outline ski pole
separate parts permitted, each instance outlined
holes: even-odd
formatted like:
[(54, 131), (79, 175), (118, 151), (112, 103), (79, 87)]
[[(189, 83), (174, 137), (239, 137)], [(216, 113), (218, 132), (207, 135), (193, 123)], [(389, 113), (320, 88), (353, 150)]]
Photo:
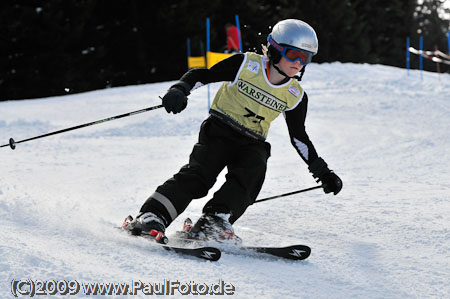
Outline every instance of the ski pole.
[(295, 191), (279, 195), (269, 197), (261, 199), (255, 201), (255, 203), (257, 203), (265, 201), (274, 199), (291, 195), (296, 194), (313, 190), (318, 189), (323, 187), (323, 185), (319, 185), (321, 186), (316, 186), (309, 188)]
[(16, 147), (16, 143), (17, 144), (33, 140), (50, 136), (82, 128), (98, 124), (117, 119), (149, 111), (161, 108), (164, 106), (162, 105), (159, 105), (151, 107), (123, 114), (111, 117), (96, 121), (68, 128), (45, 134), (30, 138), (18, 141), (16, 141), (12, 138), (9, 139), (9, 143), (4, 145), (1, 145), (0, 148), (3, 147), (10, 146), (13, 151)]

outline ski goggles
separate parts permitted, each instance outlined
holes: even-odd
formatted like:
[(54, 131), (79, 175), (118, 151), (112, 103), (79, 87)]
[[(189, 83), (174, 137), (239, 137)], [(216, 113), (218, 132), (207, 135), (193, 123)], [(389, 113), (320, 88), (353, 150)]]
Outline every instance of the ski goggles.
[(279, 51), (284, 58), (291, 62), (296, 62), (298, 59), (302, 65), (304, 66), (311, 62), (312, 58), (315, 55), (311, 52), (290, 46), (283, 46), (279, 45), (276, 41), (272, 39), (271, 35), (269, 35), (268, 40), (269, 44)]

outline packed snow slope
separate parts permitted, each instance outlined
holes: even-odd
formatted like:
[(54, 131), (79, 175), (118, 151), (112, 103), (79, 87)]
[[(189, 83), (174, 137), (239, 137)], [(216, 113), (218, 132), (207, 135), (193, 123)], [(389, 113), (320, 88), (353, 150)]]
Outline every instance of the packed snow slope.
[[(332, 63), (309, 65), (302, 83), (309, 96), (307, 131), (319, 154), (343, 180), (343, 191), (335, 197), (317, 190), (252, 205), (235, 224), (236, 233), (249, 245), (274, 245), (307, 244), (313, 249), (309, 260), (298, 262), (223, 253), (219, 262), (209, 262), (183, 257), (167, 252), (143, 239), (131, 238), (115, 229), (128, 214), (135, 215), (142, 204), (155, 188), (179, 170), (187, 161), (202, 122), (207, 116), (207, 86), (191, 92), (188, 108), (180, 114), (172, 115), (161, 109), (17, 145), (16, 151), (4, 146), (0, 152), (0, 298), (12, 297), (10, 281), (22, 279), (89, 282), (160, 283), (169, 280), (182, 283), (213, 284), (221, 280), (235, 287), (234, 298), (449, 298), (450, 287), (450, 75), (424, 72), (422, 81), (418, 71), (412, 71), (377, 65)], [(109, 89), (51, 98), (0, 103), (0, 144), (6, 144), (11, 136), (17, 141), (61, 129), (160, 104), (160, 98), (173, 82), (160, 83)], [(266, 180), (259, 199), (317, 185), (290, 143), (284, 119), (281, 115), (272, 125), (268, 140), (273, 145)], [(207, 197), (192, 202), (188, 208), (168, 229), (169, 236), (182, 227), (183, 220), (189, 216), (195, 221), (200, 215), (202, 206), (224, 181), (224, 171)], [(211, 84), (210, 88), (212, 97), (221, 84)], [(176, 292), (173, 297), (185, 297)], [(77, 296), (86, 297), (81, 290)]]

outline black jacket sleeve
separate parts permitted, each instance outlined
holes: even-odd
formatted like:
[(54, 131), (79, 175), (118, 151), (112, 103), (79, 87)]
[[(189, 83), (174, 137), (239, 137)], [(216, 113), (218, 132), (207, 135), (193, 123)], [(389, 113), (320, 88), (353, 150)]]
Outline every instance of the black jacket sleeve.
[(308, 98), (305, 92), (300, 103), (292, 110), (285, 112), (285, 118), (288, 128), (291, 141), (292, 144), (299, 154), (304, 161), (309, 165), (318, 157), (317, 153), (305, 130), (305, 121), (307, 112)]
[(191, 88), (191, 90), (199, 87), (209, 83), (227, 81), (234, 81), (240, 67), (243, 62), (244, 58), (244, 54), (236, 54), (232, 56), (219, 62), (214, 65), (210, 69), (204, 68), (199, 68), (191, 69), (181, 77), (180, 81), (188, 84)]

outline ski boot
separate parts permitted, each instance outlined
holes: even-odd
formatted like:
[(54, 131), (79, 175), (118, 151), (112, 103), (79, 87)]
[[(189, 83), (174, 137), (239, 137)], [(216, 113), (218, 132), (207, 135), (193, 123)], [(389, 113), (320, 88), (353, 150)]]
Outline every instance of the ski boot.
[(137, 215), (136, 220), (130, 215), (125, 219), (123, 223), (122, 228), (131, 234), (137, 236), (142, 236), (149, 237), (153, 239), (158, 243), (167, 244), (169, 239), (164, 235), (165, 229), (165, 225), (162, 219), (156, 215), (150, 212), (142, 213), (142, 212)]
[(190, 218), (187, 218), (184, 223), (182, 235), (183, 236), (188, 239), (191, 239), (205, 241), (214, 241), (222, 243), (226, 243), (235, 245), (239, 245), (242, 243), (242, 239), (235, 235), (234, 230), (229, 220), (230, 214), (217, 213), (213, 214), (209, 213), (207, 214), (203, 214), (193, 226)]

